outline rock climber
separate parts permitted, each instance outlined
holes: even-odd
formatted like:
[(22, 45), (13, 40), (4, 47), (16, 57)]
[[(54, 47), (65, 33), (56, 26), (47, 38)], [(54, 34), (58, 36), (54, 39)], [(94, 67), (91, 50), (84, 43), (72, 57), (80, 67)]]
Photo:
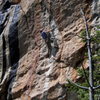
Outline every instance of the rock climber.
[(54, 38), (51, 43), (52, 48), (51, 52), (51, 56), (53, 59), (57, 59), (55, 58), (57, 51), (58, 53), (59, 46), (58, 48), (57, 40)]
[(47, 46), (48, 50), (47, 58), (48, 57), (50, 57), (51, 53), (51, 46), (50, 33), (49, 32), (45, 32), (42, 28), (40, 31), (41, 36), (45, 42)]

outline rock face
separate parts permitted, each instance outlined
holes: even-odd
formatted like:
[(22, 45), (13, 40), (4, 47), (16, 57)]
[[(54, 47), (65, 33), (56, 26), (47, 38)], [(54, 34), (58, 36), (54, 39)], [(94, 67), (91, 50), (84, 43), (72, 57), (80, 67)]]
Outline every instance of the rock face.
[[(90, 25), (93, 19), (95, 18), (92, 18), (92, 14), (91, 10), (92, 4), (94, 4), (92, 0), (81, 0), (83, 1), (77, 0), (20, 0), (6, 0), (2, 2), (2, 0), (0, 2), (1, 5), (0, 10), (1, 8), (0, 17), (0, 77), (1, 81), (0, 86), (0, 100), (72, 100), (67, 95), (67, 90), (65, 86), (66, 82), (67, 83), (66, 79), (69, 78), (74, 81), (76, 81), (77, 77), (77, 73), (75, 69), (84, 59), (83, 58), (84, 51), (85, 45), (82, 41), (78, 36), (84, 27), (84, 25), (82, 17), (80, 13), (80, 5), (84, 10), (85, 14)], [(49, 56), (47, 57), (48, 52), (48, 48), (44, 40), (41, 38), (40, 31), (41, 28), (45, 30), (51, 36), (49, 36), (51, 40), (49, 42)], [(98, 1), (95, 6), (100, 4), (99, 3), (99, 1)], [(73, 95), (73, 100), (77, 100), (74, 97)], [(20, 4), (15, 4), (15, 3), (19, 3)], [(95, 13), (99, 13), (97, 12), (95, 11)], [(97, 8), (98, 9), (99, 6)], [(95, 9), (96, 10), (96, 6)]]
[(92, 7), (93, 19), (92, 25), (95, 26), (100, 25), (100, 12), (99, 14), (100, 8), (100, 1), (93, 0)]

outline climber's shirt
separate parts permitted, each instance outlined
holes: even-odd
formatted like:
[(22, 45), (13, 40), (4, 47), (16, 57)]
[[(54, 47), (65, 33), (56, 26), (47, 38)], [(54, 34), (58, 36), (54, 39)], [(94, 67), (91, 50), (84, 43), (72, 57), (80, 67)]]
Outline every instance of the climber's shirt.
[(48, 37), (46, 33), (47, 32), (41, 32), (41, 35), (44, 40), (46, 40)]

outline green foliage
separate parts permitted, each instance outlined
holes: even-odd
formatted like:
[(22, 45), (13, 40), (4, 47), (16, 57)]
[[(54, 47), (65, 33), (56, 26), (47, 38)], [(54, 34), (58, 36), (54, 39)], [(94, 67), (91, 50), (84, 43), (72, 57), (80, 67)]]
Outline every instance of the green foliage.
[[(85, 77), (83, 69), (78, 68), (77, 71), (79, 74), (79, 76), (83, 78), (84, 80), (85, 78)], [(88, 76), (89, 75), (88, 70), (85, 70), (85, 72), (87, 75)]]
[(84, 38), (86, 38), (86, 30), (85, 29), (81, 31), (80, 36)]
[(83, 42), (86, 42), (86, 30), (82, 30), (80, 34), (80, 38), (81, 37)]
[[(88, 91), (86, 91), (77, 87), (78, 86), (73, 85), (69, 83), (69, 84), (66, 85), (67, 89), (67, 90), (70, 94), (72, 92), (77, 93), (78, 97), (79, 100), (89, 100), (87, 99), (89, 95), (88, 96)], [(80, 85), (84, 86), (88, 86), (89, 85), (85, 82)]]
[[(94, 86), (100, 85), (100, 46), (99, 48), (100, 42), (100, 31), (96, 31), (94, 35), (92, 36), (91, 37), (91, 44), (93, 45), (92, 52), (93, 55), (92, 56), (94, 70), (94, 74), (93, 72), (94, 76)], [(66, 85), (67, 89), (68, 92), (75, 91), (77, 93), (79, 100), (89, 100), (89, 94), (87, 90), (80, 89), (80, 88), (73, 85), (69, 83), (69, 84)], [(89, 86), (86, 79), (85, 80), (84, 71), (78, 67), (77, 71), (78, 71), (80, 78), (81, 76), (81, 81), (79, 82), (81, 85), (82, 86), (87, 86), (88, 87)], [(95, 92), (95, 100), (100, 100), (100, 89), (96, 89)], [(85, 31), (84, 29), (80, 34), (80, 35), (83, 39), (83, 42), (86, 42), (86, 38), (85, 40), (86, 36)], [(85, 71), (87, 75), (87, 77), (89, 77), (89, 73), (88, 69), (86, 70)], [(84, 57), (85, 55), (85, 58), (88, 58), (88, 55), (86, 50)], [(100, 29), (100, 26), (98, 26), (99, 27)], [(96, 45), (96, 49), (95, 47)], [(90, 31), (89, 32), (90, 34)]]
[[(93, 52), (92, 61), (93, 59), (94, 70), (94, 74), (93, 72), (94, 76), (94, 86), (100, 85), (100, 47), (96, 47), (98, 48)], [(92, 44), (97, 46), (100, 45), (100, 31), (96, 31), (96, 33), (94, 37), (92, 37)], [(100, 100), (100, 89), (96, 89), (98, 90), (95, 90), (95, 100)]]
[(81, 89), (79, 89), (78, 93), (79, 95), (78, 96), (79, 100), (88, 100), (89, 94), (87, 93), (89, 92)]
[(96, 43), (96, 44), (100, 44), (100, 31), (96, 31), (96, 35), (95, 33), (94, 36), (92, 36), (91, 40), (93, 44)]

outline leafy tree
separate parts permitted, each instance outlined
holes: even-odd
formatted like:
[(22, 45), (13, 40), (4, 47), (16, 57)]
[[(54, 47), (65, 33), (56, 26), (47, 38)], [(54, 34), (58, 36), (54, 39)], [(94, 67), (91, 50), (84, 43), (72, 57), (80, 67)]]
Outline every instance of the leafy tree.
[[(91, 40), (92, 58), (93, 64), (94, 70), (93, 68), (94, 72), (93, 74), (94, 76), (94, 86), (96, 86), (100, 85), (100, 31), (96, 30), (98, 31), (96, 31), (93, 33), (89, 31), (89, 33), (91, 36)], [(78, 98), (80, 100), (88, 100), (89, 96), (89, 94), (87, 90), (84, 90), (74, 85), (70, 84), (70, 81), (69, 84), (66, 85), (67, 89), (67, 91), (71, 93), (73, 90), (76, 94), (77, 92)], [(86, 78), (87, 75), (87, 79), (89, 76), (89, 74), (88, 67), (85, 71), (85, 73), (84, 73), (84, 69), (80, 69), (80, 67), (77, 67), (77, 72), (78, 70), (79, 75), (81, 78), (81, 83), (79, 79), (79, 81), (82, 86), (90, 87), (89, 86), (89, 85), (86, 79)], [(100, 89), (96, 89), (94, 92), (95, 96), (94, 94), (94, 99), (96, 100), (100, 100)], [(85, 36), (86, 38), (85, 30), (83, 30), (80, 34), (83, 39), (83, 42), (86, 42)], [(87, 58), (87, 51), (85, 51), (84, 58)], [(97, 29), (99, 27), (98, 25)], [(86, 74), (86, 76), (85, 75), (83, 75)]]

